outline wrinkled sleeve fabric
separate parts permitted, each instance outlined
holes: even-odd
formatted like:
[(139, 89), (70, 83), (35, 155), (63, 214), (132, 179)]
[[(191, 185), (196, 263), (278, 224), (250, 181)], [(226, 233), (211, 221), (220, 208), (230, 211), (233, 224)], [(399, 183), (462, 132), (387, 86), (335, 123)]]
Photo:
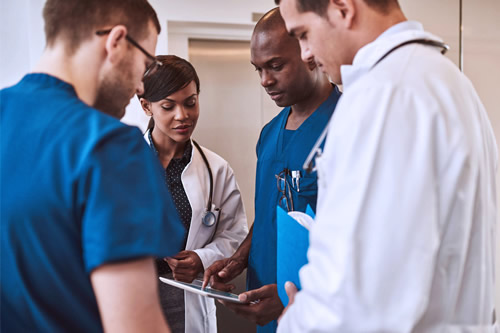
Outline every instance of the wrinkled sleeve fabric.
[(88, 272), (101, 265), (106, 263), (133, 259), (146, 256), (165, 257), (176, 253), (181, 250), (184, 231), (171, 197), (164, 184), (159, 163), (143, 139), (137, 129), (126, 126), (120, 126), (109, 130), (106, 134), (94, 140), (88, 140), (87, 150), (79, 171), (82, 179), (78, 184), (77, 189), (82, 225), (82, 241), (84, 264)]
[(379, 86), (375, 89), (363, 89), (363, 98), (351, 98), (348, 91), (343, 97), (331, 123), (324, 153), (318, 164), (322, 172), (318, 174), (319, 192), (317, 217), (310, 235), (309, 262), (300, 272), (302, 288), (280, 322), (277, 332), (410, 332), (426, 308), (439, 243), (440, 229), (438, 222), (438, 199), (436, 195), (436, 166), (433, 159), (436, 153), (434, 129), (438, 126), (432, 108), (421, 103), (413, 90)]

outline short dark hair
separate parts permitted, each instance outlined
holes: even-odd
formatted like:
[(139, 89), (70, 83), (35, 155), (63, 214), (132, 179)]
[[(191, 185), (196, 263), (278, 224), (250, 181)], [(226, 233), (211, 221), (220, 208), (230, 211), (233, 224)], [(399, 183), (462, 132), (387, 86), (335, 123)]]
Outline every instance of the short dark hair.
[[(300, 12), (313, 12), (320, 16), (324, 16), (328, 7), (329, 0), (295, 0), (297, 9)], [(363, 0), (367, 5), (380, 11), (386, 13), (391, 6), (395, 5), (399, 5), (397, 0)], [(281, 0), (275, 0), (275, 2), (278, 6)]]
[(147, 0), (47, 0), (43, 10), (43, 16), (45, 24), (46, 45), (51, 46), (59, 38), (63, 39), (67, 44), (68, 51), (72, 53), (80, 46), (82, 42), (93, 36), (95, 31), (102, 28), (120, 24), (125, 26), (128, 30), (128, 34), (135, 39), (141, 39), (147, 36), (149, 21), (154, 24), (159, 35), (161, 28), (156, 13)]
[[(156, 58), (163, 64), (155, 72), (150, 75), (148, 75), (143, 79), (144, 87), (144, 91), (138, 98), (143, 98), (150, 102), (157, 102), (188, 86), (193, 81), (195, 82), (197, 94), (200, 92), (200, 81), (195, 69), (189, 61), (174, 55), (161, 55)], [(147, 128), (150, 129), (154, 127), (154, 121), (152, 117), (151, 118)]]

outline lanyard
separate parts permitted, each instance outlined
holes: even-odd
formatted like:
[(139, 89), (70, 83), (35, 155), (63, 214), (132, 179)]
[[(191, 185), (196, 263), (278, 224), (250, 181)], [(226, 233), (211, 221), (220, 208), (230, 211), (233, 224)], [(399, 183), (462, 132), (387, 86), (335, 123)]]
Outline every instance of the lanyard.
[(437, 41), (428, 39), (412, 39), (414, 40), (409, 40), (397, 45), (391, 49), (385, 54), (373, 65), (372, 69), (390, 54), (400, 48), (407, 45), (412, 44), (419, 44), (437, 47), (441, 48), (441, 54), (445, 54), (449, 49), (448, 45), (442, 42)]
[[(333, 117), (330, 117), (329, 121), (318, 139), (312, 149), (308, 156), (303, 165), (303, 169), (308, 173), (313, 173), (316, 169), (316, 165), (313, 165), (313, 161), (314, 161), (316, 157), (320, 157), (322, 153), (322, 149), (320, 147), (326, 139), (330, 122)], [(412, 44), (420, 44), (437, 47), (441, 48), (441, 54), (445, 54), (449, 50), (449, 46), (445, 43), (433, 40), (427, 39), (412, 39), (414, 40), (409, 40), (397, 45), (391, 49), (380, 58), (372, 67), (372, 69), (377, 65), (390, 54), (400, 48), (407, 45)]]

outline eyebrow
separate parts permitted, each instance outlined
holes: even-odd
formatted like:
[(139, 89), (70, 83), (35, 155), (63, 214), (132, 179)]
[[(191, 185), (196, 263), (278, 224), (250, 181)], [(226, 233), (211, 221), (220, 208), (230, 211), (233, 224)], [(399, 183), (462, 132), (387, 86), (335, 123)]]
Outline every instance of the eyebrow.
[(289, 36), (294, 37), (292, 38), (296, 38), (296, 31), (299, 30), (299, 27), (294, 27), (296, 28), (293, 28), (288, 32)]
[(269, 64), (275, 61), (281, 60), (283, 58), (281, 57), (274, 57), (272, 58), (265, 63), (268, 64)]
[[(265, 62), (265, 65), (268, 65), (275, 61), (281, 61), (283, 57), (282, 57), (276, 56), (278, 57), (274, 57), (270, 59)], [(260, 67), (254, 63), (251, 60), (251, 64), (255, 67)]]

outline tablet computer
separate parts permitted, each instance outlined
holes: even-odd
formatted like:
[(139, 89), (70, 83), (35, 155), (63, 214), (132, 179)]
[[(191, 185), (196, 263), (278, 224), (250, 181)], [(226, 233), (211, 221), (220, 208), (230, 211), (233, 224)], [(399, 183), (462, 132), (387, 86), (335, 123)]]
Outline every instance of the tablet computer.
[(220, 299), (232, 302), (245, 304), (247, 302), (243, 302), (238, 299), (238, 295), (228, 292), (218, 290), (207, 287), (204, 289), (202, 289), (202, 281), (196, 279), (191, 283), (187, 283), (168, 278), (162, 277), (158, 277), (162, 282), (178, 288), (204, 296), (209, 297)]

